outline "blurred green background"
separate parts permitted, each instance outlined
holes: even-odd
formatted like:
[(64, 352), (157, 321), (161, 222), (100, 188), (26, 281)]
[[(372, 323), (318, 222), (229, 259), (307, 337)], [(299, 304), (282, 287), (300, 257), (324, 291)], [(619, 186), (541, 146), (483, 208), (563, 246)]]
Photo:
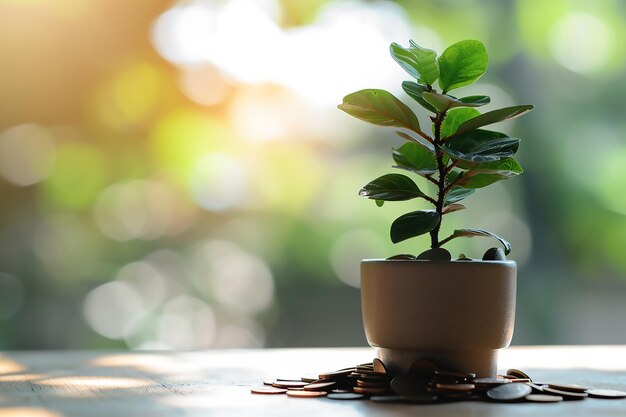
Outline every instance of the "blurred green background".
[[(360, 186), (391, 169), (391, 147), (401, 143), (392, 131), (358, 122), (335, 108), (345, 94), (364, 88), (386, 88), (408, 101), (399, 84), (408, 77), (387, 54), (392, 40), (407, 46), (409, 39), (440, 52), (454, 41), (470, 38), (485, 42), (491, 58), (487, 75), (462, 93), (491, 95), (490, 109), (531, 102), (537, 109), (522, 119), (501, 124), (498, 129), (523, 139), (519, 157), (526, 174), (477, 192), (467, 200), (468, 210), (451, 215), (445, 227), (485, 227), (510, 239), (520, 269), (515, 344), (586, 343), (626, 343), (626, 125), (623, 115), (626, 108), (626, 5), (619, 1), (452, 1), (228, 0), (220, 1), (0, 0), (0, 349), (77, 348), (187, 349), (191, 348), (365, 345), (359, 309), (358, 262), (362, 258), (421, 252), (429, 245), (427, 236), (392, 245), (387, 235), (391, 221), (417, 203), (386, 204), (382, 209), (356, 195)], [(478, 257), (496, 242), (479, 238), (453, 241), (450, 251)]]

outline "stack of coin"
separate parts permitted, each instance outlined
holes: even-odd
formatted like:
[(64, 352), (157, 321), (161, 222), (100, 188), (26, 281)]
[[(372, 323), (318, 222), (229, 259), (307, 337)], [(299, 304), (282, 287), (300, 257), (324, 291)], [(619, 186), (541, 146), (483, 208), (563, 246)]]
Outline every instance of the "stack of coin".
[(534, 382), (530, 376), (518, 369), (509, 369), (505, 375), (499, 375), (495, 378), (478, 378), (472, 373), (456, 372), (444, 369), (427, 359), (418, 359), (412, 365), (408, 373), (393, 376), (389, 374), (383, 362), (376, 358), (372, 362), (299, 379), (279, 379), (265, 382), (263, 387), (253, 388), (251, 392), (257, 394), (285, 394), (291, 397), (308, 398), (324, 397), (336, 400), (350, 400), (367, 399), (378, 402), (400, 402), (418, 404), (458, 401), (526, 402), (548, 403), (569, 400), (581, 400), (586, 398), (617, 399), (626, 398), (626, 392), (602, 389), (594, 389), (580, 385)]

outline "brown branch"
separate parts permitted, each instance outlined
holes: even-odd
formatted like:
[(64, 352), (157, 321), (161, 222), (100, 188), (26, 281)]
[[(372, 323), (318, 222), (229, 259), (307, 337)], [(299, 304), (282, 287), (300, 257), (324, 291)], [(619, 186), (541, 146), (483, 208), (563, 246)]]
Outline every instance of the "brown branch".
[(438, 181), (434, 179), (431, 175), (424, 175), (425, 178), (436, 185), (438, 185)]

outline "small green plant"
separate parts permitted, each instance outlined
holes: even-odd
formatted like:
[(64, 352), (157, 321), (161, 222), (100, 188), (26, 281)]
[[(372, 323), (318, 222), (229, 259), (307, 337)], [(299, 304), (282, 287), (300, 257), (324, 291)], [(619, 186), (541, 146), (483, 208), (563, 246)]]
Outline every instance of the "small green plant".
[[(397, 173), (383, 175), (364, 186), (358, 194), (375, 201), (379, 207), (386, 201), (398, 201), (423, 198), (434, 206), (434, 210), (418, 210), (402, 215), (391, 224), (390, 239), (395, 243), (430, 232), (431, 248), (437, 248), (458, 237), (487, 236), (500, 240), (507, 255), (511, 249), (510, 244), (499, 236), (481, 229), (459, 229), (443, 239), (439, 238), (443, 216), (466, 208), (460, 202), (478, 189), (522, 173), (521, 165), (512, 157), (518, 150), (520, 139), (510, 138), (506, 134), (481, 128), (487, 125), (521, 116), (533, 109), (532, 105), (513, 106), (481, 113), (476, 108), (491, 102), (489, 96), (477, 95), (458, 98), (449, 94), (451, 90), (472, 84), (485, 73), (488, 65), (487, 51), (481, 42), (474, 40), (464, 40), (450, 46), (438, 57), (435, 51), (423, 48), (411, 40), (408, 49), (393, 42), (390, 46), (391, 57), (416, 81), (404, 81), (402, 86), (406, 94), (431, 113), (432, 130), (427, 133), (422, 129), (415, 113), (404, 103), (387, 91), (378, 89), (366, 89), (347, 95), (338, 108), (358, 119), (378, 125), (404, 129), (396, 132), (406, 143), (393, 150), (394, 167), (419, 175), (435, 185), (436, 195), (429, 196), (408, 176)], [(433, 88), (436, 81), (441, 91)]]

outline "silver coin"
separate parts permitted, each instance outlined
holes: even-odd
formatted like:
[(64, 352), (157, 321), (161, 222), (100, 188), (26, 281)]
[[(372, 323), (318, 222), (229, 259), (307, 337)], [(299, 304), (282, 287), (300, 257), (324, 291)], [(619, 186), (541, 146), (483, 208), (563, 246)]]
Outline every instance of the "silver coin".
[(615, 390), (601, 389), (592, 389), (588, 391), (588, 395), (593, 398), (612, 399), (617, 399), (626, 398), (626, 392), (619, 391)]
[(335, 400), (356, 400), (365, 398), (365, 396), (361, 394), (355, 393), (330, 393), (325, 397), (327, 398)]
[(519, 400), (523, 398), (532, 393), (532, 388), (526, 384), (522, 383), (508, 383), (492, 388), (487, 392), (487, 396), (492, 399), (498, 401), (512, 401)]
[(501, 378), (474, 378), (471, 382), (475, 384), (488, 385), (493, 385), (493, 386), (511, 383), (509, 379)]
[(287, 389), (283, 389), (269, 386), (264, 386), (260, 387), (255, 387), (251, 389), (251, 393), (256, 394), (272, 395), (279, 394), (285, 394), (287, 391)]
[(532, 402), (540, 402), (544, 403), (559, 402), (563, 401), (563, 397), (561, 396), (552, 395), (540, 394), (530, 394), (525, 397), (526, 400)]

